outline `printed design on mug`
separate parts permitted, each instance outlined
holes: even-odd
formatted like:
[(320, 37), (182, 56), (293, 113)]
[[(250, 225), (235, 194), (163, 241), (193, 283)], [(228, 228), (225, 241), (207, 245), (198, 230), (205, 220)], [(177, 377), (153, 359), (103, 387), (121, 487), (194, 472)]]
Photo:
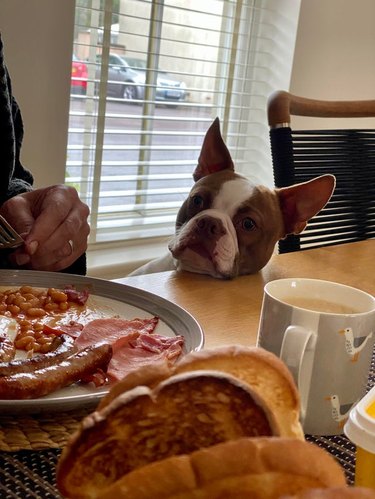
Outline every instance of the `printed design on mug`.
[(359, 354), (364, 348), (368, 341), (372, 338), (373, 334), (372, 331), (369, 335), (361, 337), (354, 337), (354, 334), (352, 328), (348, 327), (339, 331), (339, 335), (340, 334), (344, 335), (345, 339), (345, 347), (346, 351), (351, 358), (351, 362), (355, 362), (359, 359)]
[(350, 411), (353, 406), (358, 402), (358, 400), (352, 403), (341, 405), (338, 395), (331, 395), (326, 397), (325, 396), (325, 400), (330, 401), (331, 405), (331, 411), (332, 419), (338, 423), (339, 428), (343, 428), (343, 427), (349, 416)]

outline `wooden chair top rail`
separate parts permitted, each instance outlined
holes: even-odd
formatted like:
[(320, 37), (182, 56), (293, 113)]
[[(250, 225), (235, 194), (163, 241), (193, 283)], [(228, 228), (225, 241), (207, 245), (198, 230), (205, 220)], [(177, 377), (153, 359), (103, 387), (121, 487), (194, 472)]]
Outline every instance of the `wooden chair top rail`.
[(270, 97), (268, 101), (268, 123), (270, 127), (274, 127), (289, 124), (291, 120), (292, 115), (299, 116), (341, 118), (348, 118), (371, 117), (375, 117), (375, 100), (341, 101), (332, 101), (311, 99), (300, 97), (284, 91), (276, 91)]

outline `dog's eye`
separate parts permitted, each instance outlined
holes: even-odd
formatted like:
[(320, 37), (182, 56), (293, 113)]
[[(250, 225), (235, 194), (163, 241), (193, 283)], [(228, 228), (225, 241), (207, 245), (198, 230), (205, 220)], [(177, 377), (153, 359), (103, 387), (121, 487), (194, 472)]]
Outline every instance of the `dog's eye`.
[(204, 201), (202, 196), (198, 195), (194, 195), (192, 198), (193, 205), (198, 208), (203, 206)]
[(245, 231), (249, 231), (253, 230), (256, 226), (254, 220), (248, 217), (247, 217), (242, 220), (242, 227)]

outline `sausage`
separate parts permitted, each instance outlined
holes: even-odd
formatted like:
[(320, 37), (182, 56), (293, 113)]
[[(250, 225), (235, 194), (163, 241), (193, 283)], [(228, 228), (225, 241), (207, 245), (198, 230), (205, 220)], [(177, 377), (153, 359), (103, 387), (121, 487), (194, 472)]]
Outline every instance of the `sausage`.
[(99, 369), (106, 370), (112, 356), (112, 347), (108, 344), (102, 343), (87, 347), (71, 355), (71, 356), (55, 365), (52, 365), (34, 372), (23, 372), (8, 376), (4, 376), (0, 377), (0, 399), (5, 400), (28, 399), (38, 398), (79, 381), (83, 378), (95, 373)]
[[(10, 376), (18, 373), (25, 372), (23, 373), (32, 372), (42, 369), (60, 362), (70, 356), (77, 350), (74, 344), (74, 339), (67, 335), (63, 334), (53, 340), (52, 347), (56, 343), (54, 350), (45, 354), (39, 354), (34, 356), (29, 359), (23, 359), (13, 360), (10, 362), (0, 362), (0, 376)], [(2, 360), (6, 360), (3, 357)]]

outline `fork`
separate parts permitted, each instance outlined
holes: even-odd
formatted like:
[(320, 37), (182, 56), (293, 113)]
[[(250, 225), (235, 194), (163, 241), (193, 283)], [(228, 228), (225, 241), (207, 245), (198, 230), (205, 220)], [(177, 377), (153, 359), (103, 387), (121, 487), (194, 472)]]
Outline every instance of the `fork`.
[(0, 249), (11, 248), (16, 248), (24, 244), (24, 240), (6, 220), (5, 218), (0, 215)]

